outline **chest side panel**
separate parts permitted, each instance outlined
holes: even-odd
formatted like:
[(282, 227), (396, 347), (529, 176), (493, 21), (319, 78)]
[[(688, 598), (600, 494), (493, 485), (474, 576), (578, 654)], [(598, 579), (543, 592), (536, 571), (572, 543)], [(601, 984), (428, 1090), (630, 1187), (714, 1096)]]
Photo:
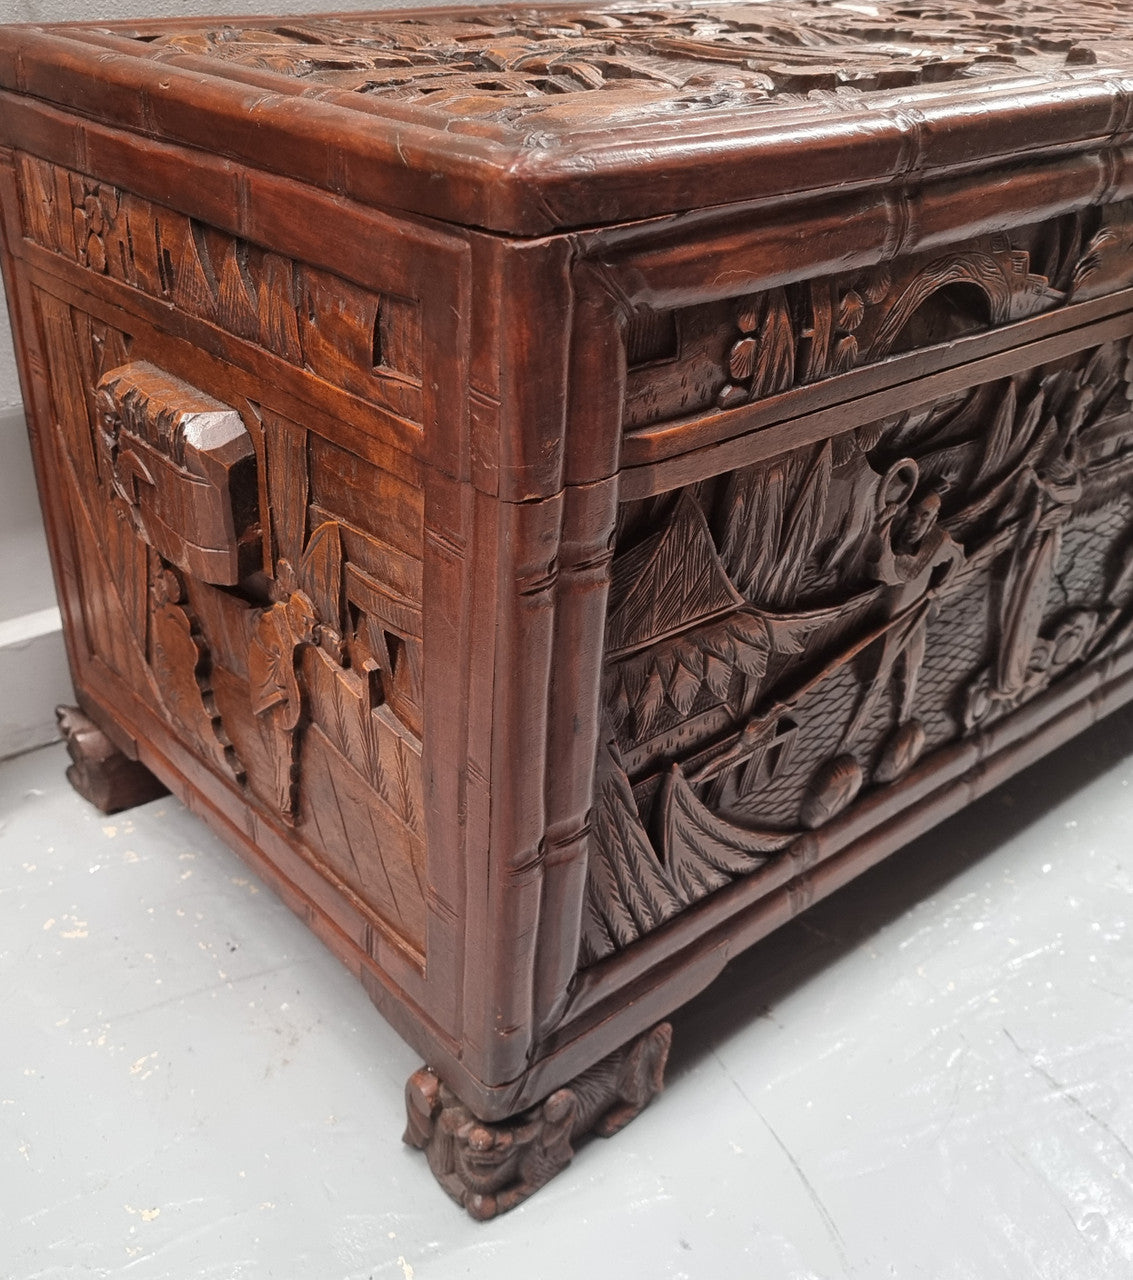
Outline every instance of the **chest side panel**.
[[(425, 939), (425, 868), (421, 790), (421, 492), (312, 437), (302, 423), (230, 391), (222, 412), (238, 420), (254, 452), (237, 500), (257, 504), (264, 490), (270, 517), (242, 530), (270, 553), (270, 574), (259, 568), (231, 586), (208, 581), (208, 572), (179, 553), (155, 509), (160, 502), (193, 520), (189, 471), (156, 449), (145, 458), (125, 427), (121, 388), (158, 366), (129, 359), (136, 350), (155, 356), (161, 347), (43, 292), (38, 297), (39, 319), (55, 353), (49, 377), (59, 436), (56, 475), (74, 535), (88, 658), (130, 686), (214, 770), (283, 823), (406, 944), (423, 954)], [(396, 523), (397, 546), (380, 538), (392, 531), (358, 509), (357, 488), (390, 494), (410, 520)], [(150, 375), (151, 388), (180, 414), (189, 383), (165, 372)]]
[(69, 526), (69, 564), (80, 615), (81, 681), (114, 706), (116, 695), (136, 699), (214, 775), (285, 835), (360, 914), (364, 949), (397, 952), (410, 966), (423, 966), (431, 927), (424, 776), (425, 423), (421, 303), (402, 280), (385, 292), (362, 286), (136, 194), (38, 157), (15, 156), (20, 227), (35, 324), (45, 350), (50, 422), (41, 436), (54, 497)]

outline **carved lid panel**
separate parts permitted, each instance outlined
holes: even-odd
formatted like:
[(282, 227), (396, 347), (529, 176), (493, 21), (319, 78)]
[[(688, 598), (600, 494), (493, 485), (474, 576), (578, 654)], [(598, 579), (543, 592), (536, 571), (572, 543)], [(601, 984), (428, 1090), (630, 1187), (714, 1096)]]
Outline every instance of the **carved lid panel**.
[[(170, 138), (215, 147), (270, 168), (307, 168), (313, 181), (388, 205), (519, 233), (595, 224), (725, 202), (983, 163), (1027, 150), (1076, 147), (1125, 136), (1133, 80), (1133, 12), (1110, 0), (907, 5), (900, 0), (759, 0), (743, 4), (447, 9), (281, 19), (185, 20), (13, 29), (0, 35), (0, 84)], [(177, 104), (192, 106), (198, 124), (188, 122)]]
[(523, 135), (531, 128), (574, 131), (737, 105), (759, 110), (816, 104), (850, 114), (875, 92), (974, 80), (993, 81), (1034, 72), (1057, 76), (1068, 68), (1128, 59), (1133, 52), (1133, 17), (1115, 5), (1032, 4), (1012, 7), (911, 6), (894, 0), (865, 5), (825, 0), (794, 0), (790, 3), (592, 8), (492, 9), (464, 13), (359, 15), (284, 22), (169, 28), (139, 26), (123, 34), (149, 45), (146, 56), (165, 63), (190, 53), (234, 67), (265, 71), (303, 81), (303, 92), (314, 97), (329, 88), (416, 104), (440, 125), (464, 127), (477, 118)]

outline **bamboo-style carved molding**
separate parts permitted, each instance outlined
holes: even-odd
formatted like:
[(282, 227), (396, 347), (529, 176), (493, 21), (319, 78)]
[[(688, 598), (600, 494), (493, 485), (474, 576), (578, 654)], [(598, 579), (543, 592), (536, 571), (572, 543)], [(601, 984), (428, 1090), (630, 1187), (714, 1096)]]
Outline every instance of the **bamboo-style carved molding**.
[(898, 782), (933, 751), (986, 728), (1083, 663), (1122, 648), (1133, 635), (1133, 416), (1133, 349), (1124, 340), (1087, 351), (658, 498), (622, 505), (608, 614), (604, 702), (606, 729), (599, 749), (583, 937), (583, 964), (620, 950), (728, 882), (808, 845), (864, 791)]
[[(745, 7), (720, 5), (693, 8), (497, 10), (404, 19), (387, 15), (152, 29), (142, 24), (128, 30), (142, 55), (160, 62), (197, 56), (233, 67), (301, 80), (305, 93), (382, 97), (413, 105), (438, 120), (485, 120), (528, 128), (568, 124), (598, 109), (607, 125), (632, 117), (740, 106), (755, 111), (774, 105), (815, 104), (828, 113), (852, 112), (862, 97), (881, 91), (998, 80), (1039, 70), (1049, 74), (1118, 59), (1133, 45), (1133, 20), (1116, 5), (1036, 3), (1020, 21), (972, 7), (912, 9), (898, 0), (881, 0), (867, 8), (798, 1)], [(589, 101), (596, 90), (603, 93), (600, 107)]]
[(626, 338), (628, 374), (624, 420), (628, 429), (757, 401), (902, 353), (921, 350), (1126, 288), (1133, 282), (1133, 203), (1124, 202), (1088, 209), (1053, 220), (902, 257), (861, 270), (800, 281), (722, 303), (703, 304), (668, 312), (641, 311), (631, 319)]

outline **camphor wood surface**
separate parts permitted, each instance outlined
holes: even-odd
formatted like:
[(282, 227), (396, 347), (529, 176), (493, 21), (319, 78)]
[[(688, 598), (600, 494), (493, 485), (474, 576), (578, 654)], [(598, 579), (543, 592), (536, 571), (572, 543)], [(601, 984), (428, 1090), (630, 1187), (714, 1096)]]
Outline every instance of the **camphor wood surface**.
[(521, 135), (538, 128), (557, 130), (638, 123), (681, 111), (821, 105), (832, 112), (860, 110), (859, 94), (970, 79), (992, 81), (1029, 71), (1055, 76), (1066, 69), (1124, 58), (1133, 47), (1133, 22), (1120, 6), (1029, 4), (1025, 15), (1005, 14), (998, 21), (978, 5), (963, 13), (942, 5), (911, 6), (894, 1), (868, 6), (810, 1), (701, 6), (503, 9), (402, 18), (396, 14), (197, 27), (137, 26), (123, 34), (149, 45), (144, 55), (164, 64), (191, 54), (226, 64), (224, 72), (261, 71), (302, 80), (302, 94), (352, 93), (415, 105), (423, 115), (473, 133), (477, 119)]
[(4, 257), (38, 473), (81, 710), (64, 723), (84, 793), (123, 804), (153, 773), (212, 823), (356, 973), (377, 1005), (429, 1062), (409, 1085), (410, 1130), (446, 1190), (480, 1218), (511, 1208), (564, 1166), (587, 1129), (612, 1133), (661, 1087), (670, 1013), (713, 979), (732, 955), (1133, 694), (1133, 18), (1107, 3), (941, 7), (798, 2), (736, 6), (472, 11), (6, 29), (0, 34), (0, 188)]
[(746, 5), (437, 10), (281, 20), (172, 20), (93, 27), (88, 23), (14, 34), (0, 69), (0, 83), (65, 105), (80, 101), (98, 117), (169, 140), (214, 150), (363, 199), (462, 222), (526, 234), (826, 188), (841, 183), (866, 184), (905, 174), (964, 169), (983, 160), (1039, 150), (1078, 150), (1124, 132), (1129, 103), (1128, 69), (1133, 27), (1126, 7), (1107, 0), (1031, 4), (910, 6), (887, 0), (864, 7), (821, 0)]

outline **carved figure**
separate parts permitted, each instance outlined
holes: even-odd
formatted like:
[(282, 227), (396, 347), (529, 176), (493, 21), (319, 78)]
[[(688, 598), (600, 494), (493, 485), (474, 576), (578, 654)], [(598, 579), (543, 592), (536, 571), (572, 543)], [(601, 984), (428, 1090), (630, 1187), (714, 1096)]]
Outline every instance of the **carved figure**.
[(860, 661), (870, 664), (865, 693), (842, 739), (842, 751), (849, 754), (894, 676), (901, 690), (897, 720), (875, 776), (878, 781), (893, 781), (911, 766), (924, 743), (923, 729), (912, 717), (918, 675), (924, 659), (928, 622), (936, 594), (946, 589), (948, 579), (963, 560), (964, 552), (939, 523), (941, 499), (933, 490), (917, 497), (920, 471), (914, 459), (905, 458), (892, 465), (878, 487), (877, 531), (869, 562), (870, 571), (886, 588), (884, 610), (892, 621), (879, 643), (868, 648)]
[(589, 1069), (538, 1106), (513, 1119), (498, 1124), (481, 1121), (426, 1067), (410, 1076), (406, 1089), (408, 1123), (403, 1141), (426, 1152), (432, 1171), (449, 1195), (477, 1219), (489, 1219), (516, 1206), (569, 1165), (578, 1140), (590, 1133), (611, 1137), (638, 1115), (661, 1089), (672, 1036), (672, 1027), (664, 1022)]
[(296, 590), (261, 613), (249, 648), (248, 663), (253, 712), (260, 720), (261, 733), (273, 767), (273, 792), (270, 798), (281, 815), (292, 820), (295, 813), (298, 755), (304, 700), (298, 674), (299, 655), (303, 646), (315, 643), (316, 617), (313, 604), (304, 592)]
[[(1118, 644), (1133, 592), (1129, 560), (1090, 551), (1090, 570), (1078, 569), (1064, 547), (1115, 516), (1132, 472), (1128, 346), (1119, 342), (864, 428), (850, 436), (733, 473), (715, 487), (683, 491), (655, 510), (655, 526), (626, 524), (636, 542), (617, 554), (611, 592), (606, 700), (617, 744), (599, 747), (581, 960), (584, 967), (629, 944), (699, 899), (778, 857), (813, 858), (812, 831), (821, 837), (867, 788), (896, 783), (924, 754), (1013, 710), (1105, 644)], [(664, 582), (679, 582), (694, 564), (712, 565), (740, 602), (718, 621), (649, 612), (633, 602), (665, 599)], [(737, 619), (763, 639), (756, 662), (721, 628)], [(627, 618), (634, 619), (632, 658), (626, 656)], [(860, 330), (856, 303), (843, 319)], [(684, 670), (698, 674), (678, 697)]]

